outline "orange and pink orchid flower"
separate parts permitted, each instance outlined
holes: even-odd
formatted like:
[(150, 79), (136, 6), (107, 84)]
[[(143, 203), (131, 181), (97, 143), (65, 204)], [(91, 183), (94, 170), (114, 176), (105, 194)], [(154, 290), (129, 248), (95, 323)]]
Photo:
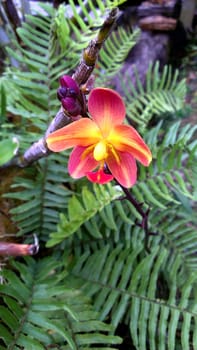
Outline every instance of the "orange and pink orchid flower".
[(109, 182), (115, 178), (121, 186), (128, 188), (135, 184), (137, 177), (137, 172), (136, 159), (145, 166), (149, 165), (152, 159), (150, 150), (136, 130), (132, 127), (123, 123), (126, 113), (125, 106), (123, 100), (119, 94), (113, 90), (106, 88), (96, 88), (91, 91), (88, 101), (88, 110), (91, 118), (84, 117), (50, 134), (47, 138), (47, 143), (50, 150), (57, 152), (65, 150), (74, 147), (69, 159), (68, 166), (69, 174), (74, 178), (80, 178), (86, 176), (90, 181), (102, 184)]

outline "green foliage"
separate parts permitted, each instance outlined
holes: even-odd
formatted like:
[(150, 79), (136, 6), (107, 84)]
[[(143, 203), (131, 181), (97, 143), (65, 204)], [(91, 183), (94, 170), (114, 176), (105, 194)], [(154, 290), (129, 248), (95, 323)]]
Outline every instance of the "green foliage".
[[(106, 224), (110, 227), (114, 227), (113, 216), (110, 204), (120, 196), (120, 191), (110, 187), (111, 186), (107, 186), (110, 190), (105, 192), (105, 188), (100, 186), (94, 186), (94, 195), (87, 187), (83, 187), (82, 190), (81, 197), (82, 203), (78, 199), (76, 195), (73, 195), (70, 199), (68, 203), (67, 209), (68, 215), (68, 220), (65, 214), (61, 214), (60, 218), (60, 222), (57, 228), (57, 232), (51, 234), (51, 239), (48, 241), (47, 246), (50, 247), (61, 242), (67, 237), (71, 235), (79, 229), (81, 225), (88, 221), (98, 213), (102, 210), (102, 217), (106, 211)], [(102, 237), (98, 230), (91, 233), (95, 237), (101, 238)]]
[(16, 153), (18, 147), (17, 140), (17, 139), (10, 139), (6, 140), (0, 141), (0, 148), (4, 150), (4, 151), (0, 156), (0, 165), (2, 165), (7, 162), (11, 159), (13, 158)]
[[(170, 191), (176, 196), (182, 195), (191, 199), (195, 200), (195, 184), (192, 188), (191, 178), (193, 178), (193, 172), (190, 166), (196, 163), (196, 150), (197, 144), (193, 137), (197, 129), (197, 125), (193, 126), (188, 124), (182, 127), (180, 121), (172, 123), (167, 131), (161, 129), (161, 123), (146, 134), (149, 145), (150, 144), (155, 155), (156, 160), (149, 168), (149, 177), (147, 180), (147, 186), (150, 182), (150, 187), (152, 194), (158, 195), (161, 202), (163, 196), (167, 201), (169, 200), (168, 195)], [(151, 177), (156, 181), (151, 181)], [(149, 198), (150, 202), (151, 198)]]
[[(197, 144), (191, 140), (197, 127), (187, 125), (181, 128), (180, 122), (176, 122), (162, 135), (161, 123), (147, 134), (147, 140), (153, 152), (155, 159), (149, 167), (147, 171), (144, 167), (140, 167), (139, 172), (139, 182), (133, 187), (132, 192), (139, 203), (148, 203), (143, 206), (151, 206), (151, 221), (152, 231), (156, 232), (159, 230), (166, 240), (166, 244), (172, 244), (176, 249), (176, 254), (184, 255), (184, 259), (187, 266), (191, 266), (191, 269), (195, 269), (197, 260), (195, 258), (195, 254), (196, 244), (188, 250), (184, 245), (186, 241), (196, 242), (195, 237), (195, 227), (187, 225), (187, 221), (193, 212), (191, 205), (190, 200), (195, 200), (196, 191), (196, 187), (192, 185), (191, 179), (195, 176), (190, 168), (191, 164), (196, 164), (196, 160), (194, 156)], [(78, 230), (78, 228), (84, 224), (86, 229), (92, 237), (101, 238), (105, 230), (114, 232), (117, 242), (121, 240), (121, 235), (126, 229), (125, 236), (131, 228), (135, 221), (140, 219), (139, 213), (128, 203), (116, 199), (124, 195), (118, 187), (109, 185), (100, 187), (94, 186), (95, 195), (84, 186), (79, 201), (79, 194), (72, 197), (68, 203), (68, 208), (67, 215), (61, 215), (57, 231), (51, 235), (48, 245), (52, 246), (62, 241)], [(183, 215), (184, 209), (189, 213), (186, 219)], [(180, 213), (179, 222), (172, 223)], [(120, 217), (123, 224), (120, 230)], [(182, 163), (184, 159), (184, 168)]]
[[(18, 235), (27, 236), (37, 233), (41, 246), (39, 259), (12, 260), (3, 271), (4, 282), (0, 287), (1, 298), (0, 349), (43, 349), (50, 348), (66, 350), (75, 349), (118, 349), (121, 339), (113, 334), (119, 334), (119, 328), (122, 324), (128, 329), (133, 347), (137, 350), (196, 350), (197, 333), (196, 282), (197, 255), (196, 220), (197, 177), (196, 158), (197, 142), (195, 136), (197, 127), (179, 122), (177, 111), (183, 108), (186, 89), (185, 81), (167, 65), (161, 73), (158, 64), (149, 70), (145, 87), (138, 81), (137, 90), (130, 84), (125, 87), (121, 78), (129, 121), (137, 123), (153, 154), (153, 161), (149, 167), (138, 166), (138, 183), (129, 191), (145, 210), (151, 209), (148, 219), (149, 231), (157, 234), (149, 237), (149, 255), (144, 248), (145, 235), (141, 225), (141, 215), (125, 198), (121, 188), (114, 184), (99, 186), (88, 184), (86, 180), (74, 181), (67, 173), (68, 152), (52, 155), (19, 172), (12, 183), (9, 193), (3, 194), (8, 200), (12, 199), (13, 207), (11, 215), (18, 228)], [(19, 140), (21, 153), (44, 134), (50, 121), (58, 111), (59, 103), (56, 98), (58, 79), (62, 74), (70, 74), (78, 64), (82, 50), (96, 34), (107, 8), (111, 6), (112, 1), (79, 1), (79, 11), (71, 0), (66, 7), (62, 6), (56, 11), (48, 4), (41, 4), (48, 15), (29, 16), (18, 31), (23, 42), (22, 46), (15, 42), (15, 50), (8, 48), (8, 52), (19, 62), (20, 69), (9, 66), (0, 81), (1, 90), (2, 140), (16, 136)], [(111, 34), (101, 52), (96, 73), (96, 84), (107, 81), (119, 71), (128, 52), (138, 37), (138, 33), (128, 29)], [(5, 113), (11, 114), (17, 120), (10, 124)], [(63, 16), (71, 10), (72, 16)]]
[(146, 77), (146, 84), (144, 88), (138, 76), (137, 71), (136, 74), (137, 87), (135, 90), (129, 78), (126, 84), (122, 83), (122, 86), (125, 92), (128, 107), (127, 112), (128, 118), (131, 122), (135, 122), (143, 130), (147, 125), (154, 115), (158, 116), (165, 113), (174, 113), (184, 107), (184, 99), (186, 92), (186, 83), (185, 79), (179, 80), (179, 75), (178, 70), (174, 72), (170, 66), (165, 66), (160, 73), (159, 66), (159, 62), (157, 62), (153, 68), (151, 64)]
[(72, 349), (74, 350), (91, 346), (92, 349), (97, 349), (97, 343), (102, 350), (107, 349), (107, 346), (119, 343), (121, 339), (109, 334), (113, 330), (111, 326), (97, 320), (97, 316), (90, 303), (90, 301), (80, 290), (69, 288), (65, 288), (64, 281), (65, 275), (58, 269), (59, 263), (57, 259), (50, 257), (37, 262), (32, 259), (28, 259), (24, 262), (12, 262), (12, 270), (3, 269), (4, 284), (0, 286), (1, 297), (3, 304), (0, 308), (1, 312), (0, 337), (5, 344), (0, 349), (14, 349), (19, 348), (44, 350), (47, 347), (52, 347), (56, 349)]
[(65, 206), (72, 191), (67, 188), (66, 169), (64, 162), (66, 161), (66, 157), (62, 155), (58, 155), (58, 156), (43, 160), (39, 165), (37, 169), (28, 169), (25, 175), (27, 177), (20, 177), (16, 179), (16, 183), (11, 187), (17, 190), (15, 191), (17, 192), (5, 194), (7, 198), (11, 197), (19, 201), (18, 205), (11, 210), (14, 219), (19, 223), (20, 229), (17, 233), (21, 235), (36, 233), (40, 240), (47, 241), (49, 232), (53, 232), (56, 228), (56, 225), (59, 219), (59, 213), (60, 211), (64, 212)]
[[(134, 344), (137, 349), (146, 349), (147, 338), (149, 343), (150, 349), (162, 349), (164, 345), (166, 349), (177, 349), (179, 344), (184, 349), (191, 349), (191, 345), (195, 348), (196, 334), (196, 298), (195, 287), (197, 279), (195, 272), (189, 276), (180, 288), (179, 271), (182, 266), (182, 261), (181, 257), (177, 257), (173, 262), (173, 266), (168, 267), (167, 261), (170, 257), (171, 252), (159, 245), (151, 249), (151, 254), (144, 255), (143, 246), (138, 240), (138, 244), (134, 247), (126, 248), (123, 243), (118, 243), (115, 248), (106, 243), (96, 249), (92, 246), (93, 253), (86, 251), (77, 261), (71, 271), (72, 278), (76, 278), (81, 281), (81, 286), (86, 294), (94, 298), (96, 310), (99, 310), (101, 319), (106, 319), (110, 314), (112, 323), (115, 327), (123, 320), (128, 324)], [(165, 282), (165, 290), (159, 290), (159, 281), (162, 275)], [(180, 331), (180, 338), (177, 339), (176, 333)]]
[[(122, 63), (126, 58), (129, 52), (135, 44), (139, 38), (140, 32), (137, 28), (134, 32), (131, 28), (125, 29), (121, 27), (116, 31), (112, 33), (109, 40), (107, 40), (103, 49), (101, 49), (99, 63), (99, 68), (95, 71), (96, 73), (98, 69), (98, 76), (96, 83), (99, 86), (101, 86), (108, 83), (108, 80), (117, 74), (122, 67)], [(101, 70), (103, 74), (99, 73)]]

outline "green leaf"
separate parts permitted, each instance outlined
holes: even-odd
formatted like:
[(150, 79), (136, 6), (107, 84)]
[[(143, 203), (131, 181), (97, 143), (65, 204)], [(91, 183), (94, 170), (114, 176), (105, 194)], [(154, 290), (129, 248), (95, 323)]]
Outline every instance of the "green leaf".
[(55, 232), (50, 235), (50, 239), (47, 243), (47, 247), (53, 246), (59, 243), (76, 232), (79, 227), (98, 213), (99, 213), (103, 221), (108, 224), (109, 228), (113, 227), (116, 230), (116, 226), (111, 209), (108, 205), (115, 199), (118, 197), (120, 192), (113, 188), (103, 186), (102, 189), (95, 185), (94, 189), (95, 193), (94, 195), (85, 187), (83, 188), (80, 202), (76, 196), (74, 196), (70, 199), (68, 203), (68, 217), (62, 213), (60, 217), (60, 222), (57, 228), (57, 232)]
[(19, 143), (17, 139), (15, 138), (11, 139), (5, 140), (0, 141), (0, 146), (1, 150), (0, 157), (0, 165), (2, 165), (4, 164), (13, 158), (16, 153), (18, 149)]
[[(80, 344), (90, 345), (95, 344), (95, 340), (105, 348), (105, 344), (117, 344), (121, 342), (120, 338), (110, 334), (112, 327), (99, 320), (98, 316), (93, 309), (89, 299), (84, 296), (80, 290), (66, 287), (64, 283), (64, 274), (60, 277), (57, 273), (59, 266), (59, 261), (52, 257), (37, 261), (29, 258), (24, 262), (11, 262), (12, 269), (16, 271), (11, 273), (5, 268), (3, 274), (6, 278), (8, 285), (13, 285), (18, 292), (14, 294), (10, 293), (10, 289), (5, 285), (1, 285), (1, 293), (4, 297), (4, 304), (0, 308), (0, 337), (8, 348), (17, 348), (22, 346), (28, 349), (44, 349), (54, 343), (60, 346), (67, 344), (72, 349), (77, 349)], [(20, 292), (22, 288), (26, 291), (21, 298)], [(24, 279), (25, 274), (29, 277), (23, 280), (19, 278), (21, 274)], [(18, 303), (17, 310), (15, 310), (16, 303)]]

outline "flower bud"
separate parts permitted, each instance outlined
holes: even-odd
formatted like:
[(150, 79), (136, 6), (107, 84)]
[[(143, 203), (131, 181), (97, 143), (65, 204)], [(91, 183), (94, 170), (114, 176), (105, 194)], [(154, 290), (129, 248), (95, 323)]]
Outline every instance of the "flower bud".
[(80, 93), (81, 95), (80, 89), (76, 82), (70, 76), (66, 75), (65, 75), (60, 78), (60, 87), (57, 91), (57, 94), (58, 98), (61, 102), (63, 107), (67, 112), (73, 116), (76, 116), (80, 114), (82, 110), (82, 107), (80, 101)]
[(80, 114), (81, 113), (81, 109), (82, 109), (80, 104), (78, 100), (75, 98), (67, 97), (63, 99), (62, 99), (61, 103), (62, 103), (63, 108), (67, 111), (73, 116), (76, 116)]

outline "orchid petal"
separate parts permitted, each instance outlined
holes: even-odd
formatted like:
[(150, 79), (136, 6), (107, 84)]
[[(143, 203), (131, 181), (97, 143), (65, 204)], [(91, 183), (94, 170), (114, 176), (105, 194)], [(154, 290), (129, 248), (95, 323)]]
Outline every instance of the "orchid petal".
[(70, 175), (74, 178), (80, 178), (87, 175), (85, 174), (93, 170), (98, 166), (98, 162), (93, 158), (93, 153), (91, 152), (87, 152), (87, 147), (86, 147), (76, 146), (71, 153), (68, 164), (68, 170)]
[(117, 151), (125, 152), (129, 153), (135, 158), (139, 161), (145, 166), (149, 165), (152, 159), (152, 155), (150, 150), (136, 130), (132, 127), (127, 125), (116, 125), (112, 131), (108, 139), (108, 140), (114, 147)]
[(107, 137), (110, 132), (111, 128), (115, 125), (121, 124), (125, 117), (126, 112), (124, 103), (120, 95), (116, 92), (110, 89), (104, 88), (96, 88), (91, 91), (88, 101), (88, 109), (91, 116), (100, 129), (104, 137)]
[(86, 146), (91, 145), (96, 143), (100, 140), (101, 136), (100, 132), (95, 122), (87, 118), (83, 118), (76, 121), (50, 134), (47, 138), (47, 144), (49, 149), (55, 152), (63, 151), (63, 150), (77, 146)]
[(105, 184), (113, 180), (114, 176), (110, 174), (106, 174), (103, 170), (104, 169), (99, 169), (98, 171), (92, 172), (87, 172), (86, 175), (89, 181), (90, 180), (92, 182), (101, 184)]
[(112, 154), (107, 160), (107, 165), (112, 174), (117, 181), (124, 187), (128, 188), (134, 185), (136, 181), (137, 177), (137, 169), (136, 162), (134, 158), (131, 154), (124, 152), (118, 152), (118, 157), (114, 157)]

